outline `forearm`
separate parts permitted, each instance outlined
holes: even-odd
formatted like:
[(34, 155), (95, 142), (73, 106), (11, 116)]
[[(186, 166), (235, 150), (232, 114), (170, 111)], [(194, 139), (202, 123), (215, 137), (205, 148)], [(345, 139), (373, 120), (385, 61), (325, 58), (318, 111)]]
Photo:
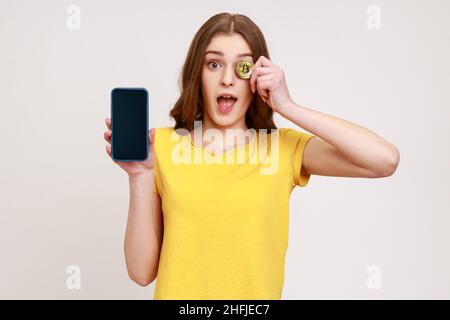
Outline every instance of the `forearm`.
[(129, 177), (130, 196), (130, 200), (124, 247), (125, 251), (125, 255), (128, 272), (132, 279), (142, 285), (145, 285), (153, 280), (157, 272), (157, 266), (159, 259), (160, 246), (162, 237), (161, 230), (160, 218), (152, 215), (156, 214), (153, 206), (157, 205), (151, 200), (154, 196), (152, 191), (153, 185), (153, 171), (148, 174)]
[(351, 122), (302, 106), (292, 103), (279, 111), (280, 114), (300, 127), (306, 130), (332, 145), (336, 147), (348, 160), (355, 164), (365, 168), (377, 168), (380, 163), (397, 163), (399, 155), (397, 148), (392, 144), (368, 129)]

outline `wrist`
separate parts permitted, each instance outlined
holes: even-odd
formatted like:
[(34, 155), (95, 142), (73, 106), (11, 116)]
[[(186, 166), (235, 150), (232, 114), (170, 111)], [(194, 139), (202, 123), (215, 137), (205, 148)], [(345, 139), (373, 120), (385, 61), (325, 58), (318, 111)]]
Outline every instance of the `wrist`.
[(154, 169), (152, 169), (147, 171), (139, 173), (128, 174), (129, 178), (129, 180), (142, 180), (153, 179), (154, 173)]
[(291, 100), (289, 101), (277, 110), (278, 113), (284, 117), (289, 114), (289, 111), (294, 110), (294, 108), (298, 107), (295, 103), (295, 102)]

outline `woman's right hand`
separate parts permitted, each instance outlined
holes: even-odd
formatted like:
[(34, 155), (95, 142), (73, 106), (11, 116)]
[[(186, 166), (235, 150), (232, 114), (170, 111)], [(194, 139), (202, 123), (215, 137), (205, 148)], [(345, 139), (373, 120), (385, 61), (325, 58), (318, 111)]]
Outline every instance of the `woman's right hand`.
[[(141, 174), (152, 173), (154, 168), (154, 140), (155, 128), (151, 128), (149, 131), (149, 156), (147, 160), (143, 161), (129, 162), (113, 161), (129, 174), (129, 176), (137, 175)], [(108, 130), (104, 133), (104, 137), (107, 142), (106, 149), (107, 154), (112, 158), (111, 153), (111, 119), (106, 117), (105, 122)]]

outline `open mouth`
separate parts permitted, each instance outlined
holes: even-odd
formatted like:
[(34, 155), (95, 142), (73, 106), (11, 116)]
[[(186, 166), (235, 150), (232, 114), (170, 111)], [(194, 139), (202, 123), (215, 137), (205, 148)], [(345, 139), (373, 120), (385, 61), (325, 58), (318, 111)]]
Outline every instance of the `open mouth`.
[(225, 113), (230, 112), (238, 99), (235, 97), (231, 95), (221, 95), (217, 98), (218, 106), (218, 110), (223, 113)]

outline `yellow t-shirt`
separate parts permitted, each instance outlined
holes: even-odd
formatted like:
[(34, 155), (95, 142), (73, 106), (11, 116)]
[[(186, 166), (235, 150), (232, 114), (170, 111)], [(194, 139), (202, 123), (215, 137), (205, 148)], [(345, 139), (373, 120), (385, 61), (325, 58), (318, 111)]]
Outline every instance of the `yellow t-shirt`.
[(281, 299), (284, 280), (285, 254), (288, 246), (289, 202), (290, 194), (296, 185), (303, 187), (307, 186), (310, 176), (301, 170), (303, 152), (307, 143), (314, 135), (288, 128), (280, 128), (269, 134), (258, 132), (246, 143), (217, 155), (199, 143), (192, 141), (191, 136), (176, 131), (171, 127), (156, 128), (154, 148), (156, 154), (154, 191), (160, 195), (162, 203), (164, 233), (154, 294), (155, 299)]

